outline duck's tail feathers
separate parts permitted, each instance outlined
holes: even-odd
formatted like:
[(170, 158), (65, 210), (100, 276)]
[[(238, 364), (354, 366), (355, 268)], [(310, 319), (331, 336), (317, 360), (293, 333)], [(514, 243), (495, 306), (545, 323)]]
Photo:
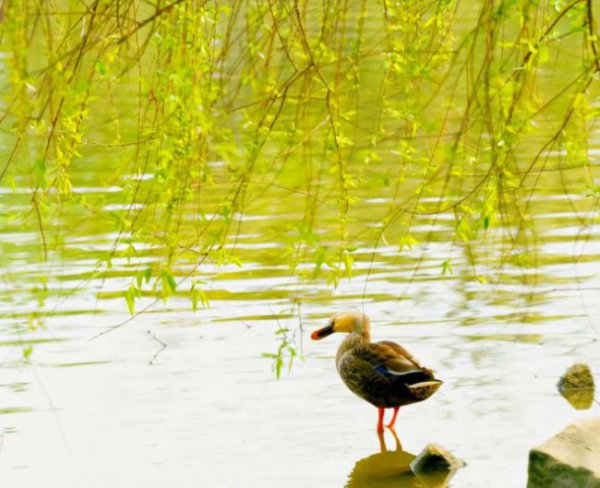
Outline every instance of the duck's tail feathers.
[(396, 371), (392, 369), (386, 367), (382, 365), (379, 365), (374, 368), (378, 373), (382, 374), (387, 377), (397, 379), (408, 385), (422, 382), (427, 381), (432, 379), (432, 375), (428, 372), (420, 369), (414, 369), (406, 371)]
[(424, 381), (417, 383), (407, 385), (412, 394), (419, 400), (423, 400), (429, 397), (435, 393), (443, 383), (441, 380), (431, 379), (430, 380)]

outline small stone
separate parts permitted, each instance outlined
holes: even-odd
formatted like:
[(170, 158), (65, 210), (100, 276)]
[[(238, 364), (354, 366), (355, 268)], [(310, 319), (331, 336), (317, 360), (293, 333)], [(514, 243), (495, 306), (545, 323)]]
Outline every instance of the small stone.
[(583, 363), (576, 363), (571, 366), (560, 379), (558, 383), (558, 387), (561, 391), (567, 389), (594, 388), (594, 380), (590, 369), (588, 365)]
[(416, 476), (429, 488), (441, 488), (446, 486), (456, 471), (466, 464), (454, 456), (447, 450), (439, 444), (429, 443), (421, 452), (410, 464), (411, 469)]
[(573, 407), (579, 410), (589, 409), (593, 403), (594, 393), (594, 380), (590, 369), (587, 364), (575, 364), (570, 367), (560, 379), (557, 385), (560, 393)]
[(531, 450), (529, 457), (528, 480), (527, 488), (600, 488), (600, 419), (589, 419), (576, 422), (570, 425), (564, 430), (538, 447)]
[(430, 443), (420, 453), (410, 464), (412, 470), (416, 475), (420, 472), (443, 471), (455, 470), (462, 467), (466, 464), (455, 457), (447, 450), (438, 444)]

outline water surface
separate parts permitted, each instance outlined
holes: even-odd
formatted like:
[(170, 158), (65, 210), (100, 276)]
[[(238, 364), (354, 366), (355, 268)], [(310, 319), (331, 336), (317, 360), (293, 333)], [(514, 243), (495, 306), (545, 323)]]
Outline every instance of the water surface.
[[(391, 226), (376, 243), (372, 237), (390, 211), (408, 204), (415, 193), (416, 179), (393, 182), (399, 171), (398, 140), (382, 141), (382, 161), (365, 166), (349, 163), (349, 171), (362, 183), (353, 190), (346, 228), (353, 241), (354, 273), (335, 287), (328, 279), (334, 274), (326, 262), (316, 274), (315, 259), (300, 260), (297, 269), (290, 265), (301, 249), (295, 236), (304, 232), (330, 250), (339, 245), (339, 204), (326, 162), (311, 154), (315, 172), (323, 171), (323, 178), (305, 182), (305, 161), (298, 153), (284, 160), (294, 170), (278, 173), (271, 156), (287, 149), (266, 147), (259, 165), (273, 166), (273, 175), (250, 185), (243, 212), (232, 215), (238, 231), (226, 244), (241, 259), (242, 266), (205, 261), (192, 233), (172, 265), (179, 293), (164, 301), (149, 292), (135, 300), (135, 311), (144, 311), (131, 320), (124, 293), (146, 267), (160, 266), (166, 250), (121, 230), (123, 219), (157, 211), (142, 198), (132, 199), (130, 189), (138, 183), (151, 194), (155, 173), (122, 174), (114, 169), (129, 163), (135, 151), (128, 146), (114, 152), (92, 144), (81, 148), (83, 156), (70, 167), (74, 193), (45, 214), (46, 257), (31, 202), (34, 192), (26, 173), (0, 187), (0, 473), (4, 487), (177, 488), (331, 487), (356, 486), (358, 473), (380, 452), (375, 408), (350, 394), (336, 374), (333, 358), (341, 336), (313, 343), (308, 335), (336, 311), (362, 310), (372, 318), (374, 338), (399, 341), (444, 381), (443, 387), (428, 401), (401, 409), (396, 429), (405, 453), (418, 454), (429, 442), (439, 443), (468, 464), (454, 476), (450, 486), (463, 488), (525, 486), (528, 451), (576, 419), (599, 416), (598, 401), (588, 410), (577, 411), (555, 390), (559, 376), (574, 362), (588, 363), (595, 372), (600, 370), (599, 328), (600, 244), (597, 195), (590, 191), (600, 162), (600, 133), (595, 129), (589, 135), (589, 166), (570, 166), (569, 155), (559, 149), (543, 153), (544, 165), (523, 179), (522, 197), (514, 199), (529, 219), (523, 227), (512, 204), (498, 210), (498, 221), (467, 245), (457, 237), (454, 212), (434, 213), (461, 192), (434, 187), (411, 220), (412, 247), (400, 246), (401, 225)], [(222, 196), (230, 192), (237, 162), (210, 161), (215, 191), (200, 194), (197, 208), (183, 208), (182, 223), (196, 229), (224, 218), (219, 212)], [(540, 94), (549, 96), (571, 81), (569, 58), (581, 45), (565, 41), (556, 63), (558, 75), (541, 76)], [(541, 140), (526, 139), (513, 158), (523, 173), (546, 138), (542, 124), (560, 120), (562, 105), (542, 114)], [(366, 128), (374, 117), (369, 97), (378, 97), (378, 64), (367, 58), (362, 67), (368, 90), (361, 94)], [(211, 305), (192, 312), (190, 287), (196, 279)], [(282, 375), (277, 380), (273, 356), (284, 342)], [(304, 221), (310, 206), (317, 208), (314, 228), (308, 233)], [(432, 105), (430, 120), (458, 117)], [(112, 140), (111, 128), (100, 124), (96, 140)], [(479, 176), (476, 169), (459, 180), (467, 189)], [(122, 140), (135, 140), (125, 122)], [(0, 134), (3, 147), (10, 147), (11, 137)], [(91, 104), (102, 117), (102, 99)], [(371, 25), (374, 47), (381, 33)], [(359, 144), (370, 134), (356, 129)], [(464, 28), (468, 31), (472, 16), (464, 13)], [(324, 113), (310, 113), (307, 119), (322, 120)], [(288, 371), (292, 348), (297, 354)], [(386, 432), (389, 449), (395, 440)], [(133, 108), (123, 100), (124, 113)]]
[[(576, 419), (598, 415), (598, 403), (587, 411), (575, 411), (556, 391), (557, 378), (574, 362), (588, 362), (594, 371), (600, 369), (598, 335), (600, 304), (597, 299), (600, 246), (597, 233), (587, 228), (584, 242), (574, 215), (564, 208), (563, 199), (542, 199), (543, 220), (560, 219), (561, 225), (540, 235), (539, 259), (546, 264), (524, 270), (505, 265), (499, 272), (513, 277), (498, 284), (483, 284), (459, 275), (465, 259), (462, 246), (444, 243), (445, 222), (425, 223), (423, 229), (443, 237), (400, 254), (394, 246), (377, 249), (367, 281), (367, 267), (333, 291), (330, 286), (297, 281), (277, 259), (278, 242), (258, 244), (261, 219), (240, 238), (240, 246), (258, 257), (241, 268), (203, 268), (211, 307), (192, 313), (188, 296), (155, 303), (141, 316), (110, 333), (91, 339), (129, 317), (122, 295), (97, 301), (96, 292), (119, 291), (128, 281), (127, 275), (87, 280), (82, 288), (78, 272), (97, 248), (110, 244), (110, 236), (91, 235), (69, 244), (75, 257), (53, 264), (45, 286), (54, 292), (40, 305), (4, 280), (3, 291), (1, 346), (2, 448), (0, 452), (0, 471), (7, 486), (171, 487), (343, 486), (357, 461), (379, 452), (375, 409), (346, 391), (335, 371), (333, 359), (340, 336), (313, 343), (306, 333), (322, 325), (331, 313), (341, 310), (364, 310), (373, 318), (374, 337), (400, 341), (446, 382), (430, 400), (401, 410), (397, 431), (405, 450), (416, 455), (429, 441), (441, 444), (469, 464), (452, 480), (452, 487), (504, 486), (507, 478), (524, 485), (528, 450)], [(7, 245), (22, 244), (7, 269), (18, 283), (33, 285), (43, 266), (32, 263), (27, 243), (36, 239), (34, 233), (9, 231), (2, 236)], [(276, 380), (271, 359), (262, 354), (276, 352), (283, 327), (301, 357)], [(35, 310), (44, 318), (44, 326), (28, 332), (26, 312)], [(442, 276), (440, 262), (451, 258), (455, 274)], [(32, 346), (28, 363), (23, 361), (23, 349)]]

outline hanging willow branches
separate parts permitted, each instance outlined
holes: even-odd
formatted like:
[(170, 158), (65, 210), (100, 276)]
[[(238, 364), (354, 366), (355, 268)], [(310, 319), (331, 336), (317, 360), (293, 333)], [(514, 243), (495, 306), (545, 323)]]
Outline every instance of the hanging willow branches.
[[(314, 278), (325, 272), (332, 283), (351, 273), (357, 240), (374, 249), (383, 242), (395, 242), (401, 250), (418, 242), (411, 230), (416, 216), (452, 215), (457, 240), (467, 247), (490, 237), (507, 241), (506, 260), (512, 247), (534, 237), (529, 205), (549, 173), (570, 171), (580, 187), (594, 195), (600, 193), (588, 149), (596, 116), (600, 62), (594, 6), (591, 1), (486, 1), (476, 4), (456, 0), (375, 2), (340, 0), (313, 2), (299, 0), (191, 1), (92, 0), (88, 1), (5, 0), (1, 11), (2, 92), (0, 185), (29, 192), (29, 208), (23, 209), (22, 220), (37, 227), (44, 256), (59, 254), (73, 232), (58, 223), (66, 211), (80, 216), (83, 228), (93, 222), (114, 234), (113, 247), (97, 264), (109, 268), (114, 257), (136, 256), (145, 245), (156, 260), (141, 268), (125, 295), (131, 311), (145, 284), (163, 298), (177, 290), (173, 267), (182, 263), (239, 263), (236, 241), (249, 215), (294, 215), (278, 233), (287, 250), (283, 257), (294, 271)], [(121, 208), (107, 205), (106, 197), (76, 190), (90, 184), (121, 189)], [(384, 210), (369, 210), (368, 199), (376, 196), (387, 202)], [(204, 300), (199, 287), (191, 286), (195, 304)]]

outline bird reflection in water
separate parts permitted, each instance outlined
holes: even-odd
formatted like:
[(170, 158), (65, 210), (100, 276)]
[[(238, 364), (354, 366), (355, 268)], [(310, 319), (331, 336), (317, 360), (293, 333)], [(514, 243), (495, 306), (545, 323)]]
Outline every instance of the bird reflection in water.
[(442, 472), (429, 475), (423, 478), (417, 476), (411, 471), (410, 463), (415, 459), (415, 455), (403, 450), (401, 443), (394, 429), (389, 429), (394, 441), (395, 450), (388, 450), (383, 432), (377, 432), (381, 451), (357, 461), (352, 472), (350, 473), (346, 488), (443, 488), (447, 486), (450, 477), (448, 472)]

